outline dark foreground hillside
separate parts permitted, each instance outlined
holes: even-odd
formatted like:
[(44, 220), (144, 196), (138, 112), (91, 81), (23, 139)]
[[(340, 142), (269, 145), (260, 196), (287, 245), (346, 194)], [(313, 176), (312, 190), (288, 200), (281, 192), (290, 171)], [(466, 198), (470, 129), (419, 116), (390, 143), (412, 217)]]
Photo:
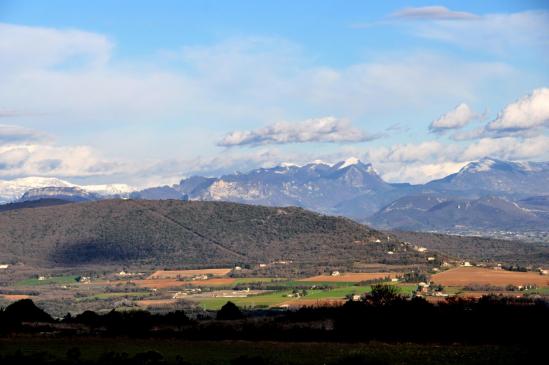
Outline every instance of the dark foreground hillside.
[[(299, 262), (350, 262), (358, 260), (369, 262), (405, 263), (424, 262), (425, 258), (419, 253), (403, 249), (399, 242), (381, 233), (347, 219), (320, 215), (298, 208), (272, 208), (220, 202), (106, 200), (99, 201), (14, 210), (0, 213), (0, 260), (13, 263), (20, 262), (44, 267), (53, 266), (59, 267), (86, 264), (133, 264), (140, 263), (170, 266), (197, 265), (219, 265), (266, 262), (283, 259)], [(388, 256), (387, 251), (395, 252)]]
[(452, 299), (434, 304), (417, 297), (412, 299), (401, 297), (389, 286), (379, 285), (358, 301), (349, 301), (341, 306), (305, 308), (295, 311), (242, 311), (229, 301), (217, 312), (191, 317), (181, 310), (159, 315), (143, 311), (112, 311), (103, 315), (89, 311), (55, 320), (28, 299), (13, 303), (4, 310), (0, 309), (0, 364), (99, 364), (133, 365), (154, 364), (299, 365), (328, 364), (332, 365), (415, 364), (523, 364), (537, 363), (545, 354), (544, 347), (546, 340), (540, 331), (548, 327), (548, 304), (540, 299), (523, 299), (488, 296), (475, 300)]

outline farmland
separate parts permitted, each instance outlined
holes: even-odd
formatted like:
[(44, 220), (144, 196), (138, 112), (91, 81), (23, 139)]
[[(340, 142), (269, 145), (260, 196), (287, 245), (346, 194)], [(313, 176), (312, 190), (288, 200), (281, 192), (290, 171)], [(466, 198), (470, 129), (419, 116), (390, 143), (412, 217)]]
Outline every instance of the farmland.
[[(193, 308), (207, 311), (220, 309), (228, 300), (243, 308), (293, 308), (305, 306), (339, 305), (353, 296), (357, 299), (371, 290), (370, 283), (385, 282), (395, 286), (401, 295), (408, 297), (418, 290), (418, 282), (402, 282), (405, 271), (388, 267), (386, 271), (364, 272), (340, 272), (338, 276), (328, 273), (314, 276), (292, 277), (280, 277), (234, 276), (235, 270), (230, 268), (181, 270), (157, 270), (136, 274), (124, 274), (114, 273), (96, 276), (81, 283), (76, 275), (43, 276), (40, 281), (37, 276), (16, 281), (13, 286), (0, 288), (0, 304), (29, 297), (60, 317), (68, 312), (77, 313), (87, 309), (102, 310), (139, 308), (164, 311), (173, 308)], [(441, 286), (437, 292), (429, 290), (422, 294), (435, 303), (448, 296), (477, 297), (495, 292), (499, 295), (517, 296), (530, 295), (549, 295), (549, 277), (533, 272), (516, 272), (476, 267), (455, 267), (432, 275), (426, 280)], [(510, 292), (507, 285), (522, 286), (527, 285), (526, 290)]]
[(545, 287), (549, 286), (549, 276), (543, 275), (533, 272), (517, 272), (474, 267), (461, 267), (452, 269), (433, 275), (431, 279), (432, 281), (445, 286), (452, 286), (481, 285), (503, 286), (512, 285), (518, 286), (521, 285), (533, 284), (541, 287)]
[(185, 270), (162, 270), (156, 271), (149, 276), (148, 279), (166, 279), (189, 278), (204, 275), (220, 276), (224, 276), (228, 274), (232, 271), (232, 268), (220, 268), (218, 269), (207, 269)]
[(396, 278), (399, 273), (389, 272), (376, 272), (374, 273), (347, 273), (335, 275), (321, 275), (300, 279), (300, 281), (313, 282), (356, 282), (372, 280), (388, 278)]

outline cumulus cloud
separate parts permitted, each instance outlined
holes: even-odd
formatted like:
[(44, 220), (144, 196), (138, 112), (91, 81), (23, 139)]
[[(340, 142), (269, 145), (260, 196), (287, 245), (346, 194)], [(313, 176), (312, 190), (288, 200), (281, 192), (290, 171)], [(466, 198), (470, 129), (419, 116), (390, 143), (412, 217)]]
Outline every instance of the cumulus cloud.
[(474, 119), (478, 117), (477, 113), (475, 113), (466, 103), (461, 103), (453, 109), (432, 122), (429, 127), (430, 132), (440, 133), (449, 130), (455, 129), (459, 129), (465, 126)]
[(410, 7), (402, 9), (393, 13), (390, 17), (411, 20), (463, 20), (478, 19), (477, 15), (471, 13), (460, 11), (453, 11), (443, 6), (425, 6), (423, 7)]
[(488, 130), (499, 131), (518, 131), (542, 127), (549, 125), (549, 88), (540, 88), (535, 90), (531, 93), (508, 105), (498, 114), (497, 118), (488, 124)]
[(217, 145), (225, 147), (251, 145), (253, 146), (269, 144), (281, 144), (315, 142), (336, 143), (363, 142), (377, 138), (377, 136), (370, 135), (352, 125), (348, 120), (331, 117), (309, 119), (298, 123), (280, 122), (256, 130), (248, 131), (234, 131), (224, 136)]

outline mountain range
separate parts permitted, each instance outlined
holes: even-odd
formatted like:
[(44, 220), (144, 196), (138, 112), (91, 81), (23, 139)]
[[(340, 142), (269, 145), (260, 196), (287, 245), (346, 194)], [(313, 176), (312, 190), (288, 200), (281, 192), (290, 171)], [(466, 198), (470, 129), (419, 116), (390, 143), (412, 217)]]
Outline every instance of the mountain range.
[(181, 180), (179, 184), (136, 190), (126, 185), (98, 185), (78, 186), (58, 179), (30, 178), (0, 182), (0, 201), (26, 201), (48, 198), (76, 201), (115, 198), (129, 198), (139, 200), (153, 199), (157, 200), (166, 199), (212, 201), (225, 201), (270, 206), (298, 206), (324, 214), (343, 216), (378, 227), (391, 229), (448, 231), (468, 229), (479, 230), (485, 229), (521, 231), (525, 230), (544, 231), (549, 225), (549, 162), (515, 162), (486, 158), (468, 164), (457, 172), (444, 178), (417, 185), (388, 183), (381, 178), (372, 165), (353, 158), (333, 164), (317, 161), (301, 166), (289, 164), (215, 177), (194, 176)]

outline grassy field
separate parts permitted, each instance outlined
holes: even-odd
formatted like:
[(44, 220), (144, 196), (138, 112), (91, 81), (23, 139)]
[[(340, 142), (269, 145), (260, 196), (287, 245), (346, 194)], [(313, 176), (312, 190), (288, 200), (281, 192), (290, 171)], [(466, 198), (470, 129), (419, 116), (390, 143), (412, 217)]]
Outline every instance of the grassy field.
[(31, 278), (22, 280), (17, 282), (15, 286), (34, 286), (49, 285), (53, 284), (62, 285), (76, 284), (78, 276), (74, 275), (67, 275), (65, 276), (57, 276), (49, 277), (43, 280), (39, 280), (38, 278)]
[(19, 350), (24, 354), (37, 354), (45, 351), (59, 359), (65, 359), (68, 350), (77, 347), (81, 353), (80, 359), (84, 361), (96, 361), (106, 352), (126, 353), (130, 356), (147, 351), (158, 351), (169, 364), (175, 364), (177, 357), (190, 364), (228, 365), (236, 363), (234, 359), (247, 357), (249, 362), (239, 362), (248, 364), (257, 363), (284, 365), (310, 365), (325, 364), (329, 365), (352, 364), (395, 364), (422, 365), (445, 364), (451, 365), (464, 364), (510, 364), (529, 363), (542, 354), (542, 349), (507, 346), (485, 345), (481, 346), (465, 345), (397, 344), (373, 343), (315, 343), (223, 341), (192, 341), (161, 339), (130, 339), (120, 338), (116, 340), (95, 338), (27, 338), (0, 339), (0, 355), (12, 354)]
[[(228, 301), (234, 302), (237, 306), (245, 308), (252, 307), (275, 307), (281, 304), (291, 302), (299, 305), (300, 298), (287, 297), (293, 290), (280, 290), (278, 291), (242, 298), (223, 298), (217, 297), (201, 299), (199, 302), (200, 306), (208, 310), (218, 310)], [(356, 294), (361, 295), (370, 292), (371, 286), (364, 286), (349, 285), (345, 286), (336, 286), (330, 289), (321, 290), (319, 289), (307, 289), (307, 295), (301, 298), (308, 303), (312, 300), (316, 300), (320, 301), (330, 299), (343, 299), (348, 295)], [(395, 284), (399, 289), (400, 293), (404, 295), (408, 295), (416, 288), (416, 284)]]

